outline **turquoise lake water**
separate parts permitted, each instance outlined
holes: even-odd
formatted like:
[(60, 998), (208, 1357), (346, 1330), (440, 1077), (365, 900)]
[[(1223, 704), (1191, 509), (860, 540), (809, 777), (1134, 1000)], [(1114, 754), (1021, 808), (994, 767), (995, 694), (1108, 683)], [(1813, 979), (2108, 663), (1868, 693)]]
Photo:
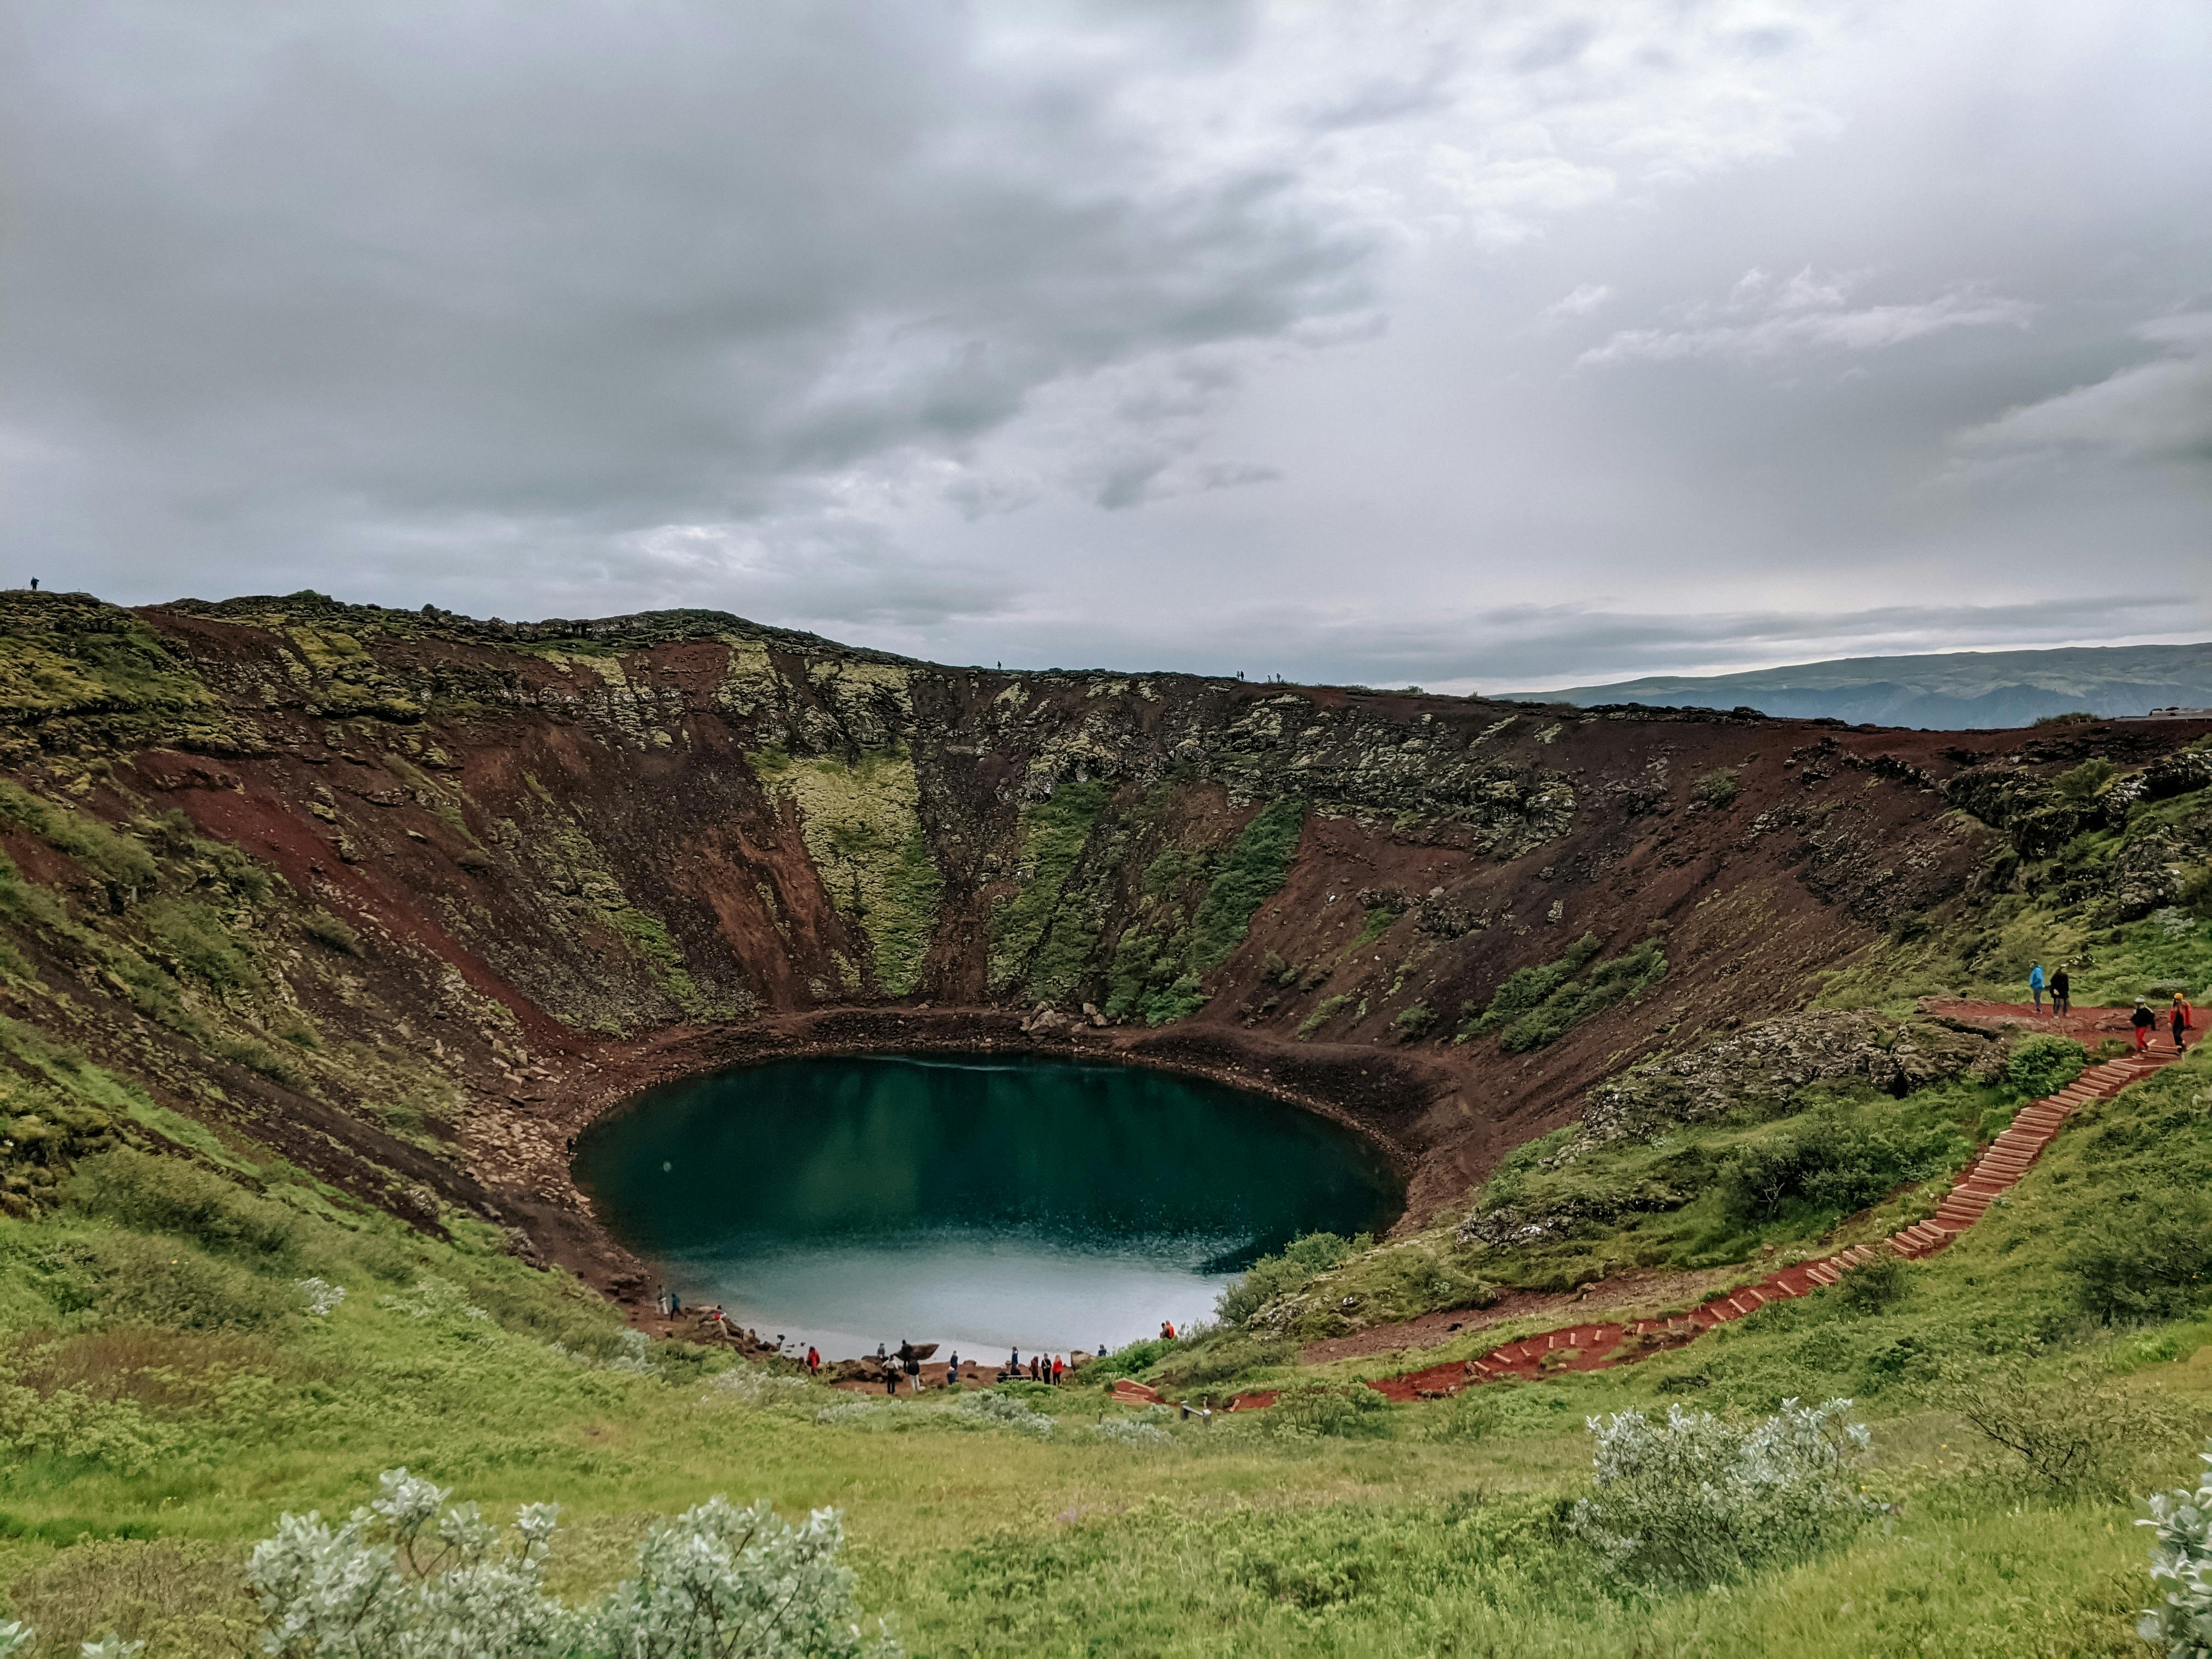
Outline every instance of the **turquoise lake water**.
[(1115, 1346), (1210, 1315), (1221, 1285), (1255, 1257), (1305, 1231), (1381, 1230), (1397, 1216), (1403, 1193), (1381, 1152), (1342, 1127), (1268, 1099), (1143, 1068), (982, 1055), (793, 1060), (693, 1079), (651, 1092), (585, 1133), (574, 1170), (604, 1224), (690, 1303), (720, 1303), (738, 1322), (841, 1358), (908, 1340), (949, 1344), (974, 1357)]

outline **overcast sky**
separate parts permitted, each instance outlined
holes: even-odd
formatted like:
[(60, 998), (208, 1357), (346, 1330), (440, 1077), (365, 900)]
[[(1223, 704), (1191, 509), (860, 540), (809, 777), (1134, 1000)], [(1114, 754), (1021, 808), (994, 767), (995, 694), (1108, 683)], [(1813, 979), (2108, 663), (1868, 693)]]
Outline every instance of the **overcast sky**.
[(1494, 690), (1899, 651), (2212, 637), (2212, 8), (2200, 0), (1905, 0), (1901, 3), (1285, 4), (573, 0), (15, 0), (1, 37), (0, 575), (134, 602), (316, 587), (347, 599), (521, 618), (697, 605), (951, 662), (1157, 667)]

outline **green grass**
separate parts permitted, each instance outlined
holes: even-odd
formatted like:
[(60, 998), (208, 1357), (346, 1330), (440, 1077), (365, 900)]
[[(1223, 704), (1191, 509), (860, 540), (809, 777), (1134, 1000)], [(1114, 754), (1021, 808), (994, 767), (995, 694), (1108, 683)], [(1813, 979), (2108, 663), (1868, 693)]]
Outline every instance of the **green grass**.
[(1097, 926), (1083, 915), (1062, 906), (1063, 890), (1112, 792), (1105, 783), (1064, 783), (1049, 799), (1024, 807), (1020, 818), (1021, 888), (992, 912), (989, 977), (993, 988), (1004, 989), (1024, 979), (1030, 995), (1041, 1000), (1058, 1000), (1070, 994), (1097, 943)]
[[(893, 1613), (915, 1653), (1654, 1654), (2132, 1653), (2131, 1614), (2148, 1590), (2131, 1502), (2039, 1489), (1931, 1397), (1946, 1364), (2030, 1347), (2029, 1378), (2084, 1363), (2185, 1420), (2122, 1472), (2133, 1489), (2185, 1474), (2212, 1377), (2212, 1325), (2194, 1314), (2146, 1326), (2103, 1326), (2084, 1304), (2078, 1243), (2100, 1214), (2212, 1182), (2211, 1065), (2196, 1059), (2081, 1115), (2007, 1202), (1957, 1245), (1866, 1306), (1832, 1292), (1768, 1309), (1688, 1347), (1617, 1371), (1492, 1389), (1474, 1402), (1353, 1409), (1327, 1388), (1489, 1346), (1514, 1327), (1462, 1334), (1438, 1350), (1293, 1369), (1285, 1344), (1249, 1340), (1246, 1356), (1312, 1391), (1276, 1413), (1169, 1426), (1167, 1444), (1114, 1445), (1087, 1431), (1114, 1408), (1094, 1386), (1037, 1393), (1061, 1427), (1051, 1440), (909, 1422), (817, 1423), (827, 1394), (752, 1405), (713, 1382), (721, 1360), (654, 1344), (625, 1366), (609, 1310), (500, 1252), (495, 1230), (451, 1217), (452, 1243), (426, 1239), (374, 1212), (316, 1200), (267, 1163), (261, 1196), (167, 1159), (93, 1157), (40, 1218), (0, 1227), (0, 1584), (70, 1642), (133, 1619), (158, 1642), (148, 1659), (221, 1652), (251, 1612), (236, 1600), (236, 1562), (283, 1508), (343, 1510), (364, 1498), (378, 1469), (405, 1463), (500, 1513), (526, 1499), (562, 1503), (562, 1583), (574, 1594), (617, 1576), (644, 1518), (715, 1492), (847, 1510), (863, 1605)], [(1866, 1483), (1899, 1511), (1820, 1561), (1758, 1573), (1719, 1594), (1630, 1591), (1562, 1529), (1562, 1506), (1587, 1488), (1586, 1414), (1679, 1401), (1743, 1413), (1834, 1393), (1855, 1397), (1878, 1431)], [(1411, 1284), (1437, 1264), (1403, 1240), (1363, 1256), (1314, 1240), (1281, 1262), (1285, 1285), (1324, 1283), (1364, 1263), (1374, 1294), (1386, 1260)], [(1850, 1108), (1980, 1132), (2003, 1116), (2002, 1100), (1961, 1088), (1943, 1097)], [(1153, 1372), (1198, 1376), (1220, 1345), (1207, 1336), (1128, 1356)], [(349, 1291), (327, 1320), (308, 1317), (292, 1281), (311, 1273)], [(1510, 1173), (1523, 1195), (1561, 1175), (1540, 1165), (1557, 1143)], [(1717, 1126), (1708, 1152), (1786, 1126)]]
[(1548, 1046), (1575, 1025), (1642, 993), (1664, 977), (1668, 965), (1656, 940), (1647, 940), (1619, 957), (1598, 961), (1601, 941), (1587, 933), (1558, 960), (1517, 969), (1503, 981), (1486, 1006), (1468, 1005), (1455, 1040), (1463, 1042), (1496, 1033), (1505, 1053), (1518, 1054)]
[[(1173, 847), (1158, 854), (1146, 867), (1141, 890), (1150, 905), (1118, 939), (1108, 970), (1108, 1013), (1118, 1017), (1133, 1013), (1154, 1026), (1194, 1013), (1208, 1000), (1202, 985), (1206, 974), (1231, 956), (1248, 937), (1250, 921), (1261, 904), (1280, 889), (1294, 857), (1305, 817), (1304, 801), (1293, 797), (1277, 800), (1254, 816), (1224, 853), (1213, 857)], [(1206, 886), (1193, 903), (1185, 896), (1202, 879)]]

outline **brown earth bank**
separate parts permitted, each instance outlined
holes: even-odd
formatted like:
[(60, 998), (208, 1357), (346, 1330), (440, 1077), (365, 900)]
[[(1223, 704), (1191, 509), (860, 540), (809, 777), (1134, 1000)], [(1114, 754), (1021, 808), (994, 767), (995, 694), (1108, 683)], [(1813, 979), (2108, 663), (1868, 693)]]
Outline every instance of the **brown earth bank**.
[[(2117, 807), (2203, 782), (2203, 722), (2095, 722), (2018, 732), (1929, 733), (1704, 711), (1571, 708), (1161, 674), (994, 672), (914, 662), (701, 611), (520, 624), (343, 605), (314, 594), (118, 609), (86, 595), (10, 592), (0, 608), (0, 1106), (251, 1170), (270, 1153), (321, 1181), (335, 1203), (378, 1205), (430, 1231), (489, 1224), (516, 1249), (634, 1297), (644, 1271), (601, 1236), (567, 1174), (568, 1139), (589, 1119), (655, 1082), (782, 1054), (983, 1046), (1089, 1054), (1215, 1078), (1328, 1114), (1373, 1136), (1407, 1176), (1410, 1226), (1460, 1202), (1510, 1149), (1574, 1117), (1591, 1086), (1643, 1057), (1802, 1006), (1830, 972), (1929, 911), (1970, 903)], [(1532, 1034), (1469, 1024), (1507, 985), (1583, 987), (1579, 1017)], [(2120, 915), (2170, 902), (2171, 862), (2150, 849), (2112, 898)], [(2091, 757), (2126, 771), (2126, 787), (2074, 805), (2054, 781)], [(0, 1158), (0, 1204), (35, 1204), (55, 1163)]]

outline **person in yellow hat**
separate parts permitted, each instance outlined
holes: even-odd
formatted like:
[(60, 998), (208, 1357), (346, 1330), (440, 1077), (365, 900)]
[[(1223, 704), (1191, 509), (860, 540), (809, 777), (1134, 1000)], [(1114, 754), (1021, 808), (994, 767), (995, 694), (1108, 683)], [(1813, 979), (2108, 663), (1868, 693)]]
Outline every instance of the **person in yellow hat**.
[(2184, 992), (2177, 990), (2172, 996), (2170, 1012), (2170, 1025), (2176, 1048), (2179, 1052), (2185, 1047), (2185, 1033), (2193, 1024), (2193, 1009)]

